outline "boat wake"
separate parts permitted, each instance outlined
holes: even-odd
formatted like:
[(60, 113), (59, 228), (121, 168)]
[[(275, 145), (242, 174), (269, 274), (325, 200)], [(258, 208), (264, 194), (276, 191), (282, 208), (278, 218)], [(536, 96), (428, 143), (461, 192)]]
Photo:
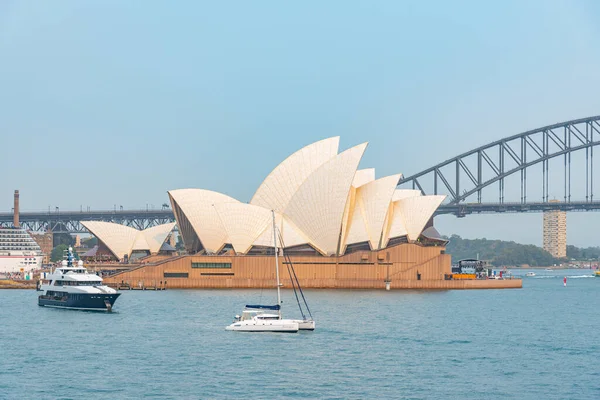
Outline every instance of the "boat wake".
[(592, 275), (577, 275), (573, 276), (565, 275), (553, 275), (551, 276), (536, 276), (531, 278), (536, 279), (554, 279), (567, 277), (567, 279), (575, 279), (590, 278), (594, 278), (594, 276)]

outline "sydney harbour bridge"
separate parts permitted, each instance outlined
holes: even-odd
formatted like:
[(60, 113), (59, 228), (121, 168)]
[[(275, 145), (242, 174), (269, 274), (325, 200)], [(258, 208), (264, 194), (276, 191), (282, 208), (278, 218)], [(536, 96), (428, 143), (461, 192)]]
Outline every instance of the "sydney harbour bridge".
[[(398, 183), (399, 188), (419, 189), (424, 194), (444, 194), (448, 196), (445, 202), (437, 209), (436, 215), (451, 214), (461, 217), (476, 213), (539, 212), (552, 210), (573, 211), (587, 211), (600, 210), (600, 201), (594, 201), (594, 182), (600, 178), (600, 171), (594, 172), (594, 147), (600, 144), (600, 115), (555, 124), (513, 135), (466, 152), (415, 174), (404, 177)], [(92, 220), (121, 223), (138, 229), (142, 229), (176, 220), (171, 209), (164, 207), (158, 210), (62, 211), (58, 209), (46, 212), (20, 212), (20, 224), (28, 230), (78, 233), (86, 232), (80, 221)], [(0, 226), (12, 226), (13, 213), (0, 213)]]

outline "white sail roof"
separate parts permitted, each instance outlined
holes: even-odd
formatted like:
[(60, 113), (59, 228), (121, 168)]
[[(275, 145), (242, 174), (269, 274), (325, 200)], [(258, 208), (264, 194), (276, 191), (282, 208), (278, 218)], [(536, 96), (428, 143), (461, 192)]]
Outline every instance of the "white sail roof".
[(220, 219), (214, 206), (215, 204), (228, 203), (239, 203), (239, 201), (227, 195), (208, 190), (198, 189), (179, 189), (168, 192), (172, 200), (177, 205), (188, 220), (207, 253), (217, 253), (227, 241), (227, 232)]
[[(163, 224), (148, 228), (142, 231), (141, 232), (147, 243), (149, 249), (151, 253), (157, 253), (167, 238), (174, 228), (176, 224), (174, 222), (172, 223)], [(138, 249), (134, 247), (134, 249)]]
[(357, 189), (357, 201), (364, 219), (367, 228), (369, 241), (372, 249), (378, 249), (387, 213), (394, 192), (401, 175), (397, 174), (371, 181)]
[(280, 213), (284, 211), (292, 197), (310, 174), (326, 162), (336, 156), (339, 144), (339, 137), (332, 137), (311, 144), (299, 150), (288, 157), (273, 170), (265, 179), (259, 187), (250, 202), (251, 204), (274, 210)]
[(422, 195), (421, 191), (419, 190), (407, 189), (396, 189), (393, 194), (392, 199), (393, 202), (406, 198), (413, 197), (417, 197)]
[(133, 228), (121, 224), (99, 221), (81, 221), (82, 225), (102, 242), (103, 242), (116, 258), (123, 259), (125, 255), (130, 256), (135, 241), (138, 235), (139, 231)]
[(102, 242), (103, 242), (116, 258), (121, 259), (126, 255), (131, 256), (132, 251), (139, 251), (144, 250), (153, 253), (157, 253), (171, 231), (174, 227), (175, 223), (163, 224), (140, 231), (130, 227), (116, 223), (97, 221), (81, 221), (82, 225)]
[[(347, 237), (350, 233), (350, 229), (354, 215), (356, 199), (356, 188), (353, 186), (351, 186), (347, 198), (343, 216), (342, 220), (341, 235), (340, 239), (341, 247), (340, 245), (341, 254), (345, 253), (345, 246), (347, 242)], [(356, 180), (356, 175), (355, 178), (353, 182), (357, 181)]]
[(346, 150), (322, 165), (308, 176), (292, 197), (287, 206), (284, 213), (310, 240), (312, 245), (324, 254), (331, 255), (336, 253), (342, 226), (342, 223), (350, 188), (359, 163), (368, 143), (364, 143)]
[(286, 248), (310, 243), (310, 241), (303, 233), (288, 217), (284, 216), (283, 221), (283, 232), (284, 244)]
[(150, 251), (150, 247), (147, 242), (144, 235), (142, 234), (138, 231), (138, 233), (131, 247), (131, 251), (137, 250), (138, 251)]
[(389, 244), (389, 239), (397, 237), (406, 236), (407, 232), (406, 226), (404, 220), (404, 216), (402, 212), (398, 201), (392, 203), (391, 207), (390, 207), (388, 216), (386, 220), (386, 232), (384, 232), (384, 239), (381, 246), (385, 247)]
[(353, 208), (350, 212), (349, 231), (344, 243), (350, 244), (368, 241), (372, 250), (379, 248), (380, 241), (385, 228), (386, 218), (394, 190), (401, 175), (397, 174), (369, 182), (356, 189), (355, 196), (353, 203)]
[[(356, 194), (357, 188), (371, 181), (375, 180), (375, 168), (368, 168), (366, 169), (360, 169), (356, 171), (347, 199), (342, 224), (341, 245), (342, 255), (345, 251), (345, 247), (347, 243), (354, 243), (360, 242), (368, 240), (366, 233), (366, 227), (363, 220), (360, 217), (360, 212), (356, 211)], [(352, 233), (352, 237), (349, 242), (347, 240), (353, 225), (355, 226)], [(355, 211), (358, 212), (359, 215), (355, 215)], [(355, 218), (356, 222), (353, 224)]]
[(171, 232), (175, 226), (174, 222), (167, 224), (160, 225), (140, 231), (131, 227), (111, 222), (95, 221), (80, 221), (82, 225), (108, 247), (115, 257), (122, 259), (125, 255), (130, 256), (133, 251), (145, 250), (151, 253), (157, 253), (167, 237)]
[[(273, 234), (272, 223), (266, 227), (266, 228), (260, 235), (253, 243), (254, 246), (258, 246), (273, 247), (274, 243), (274, 238)], [(278, 229), (281, 230), (283, 222), (283, 215), (276, 212), (275, 215), (275, 221)], [(279, 241), (278, 242), (278, 246), (280, 246)]]
[(347, 211), (349, 220), (347, 221), (348, 227), (348, 234), (343, 239), (344, 245), (369, 241), (369, 235), (364, 214), (362, 210), (361, 202), (356, 198), (358, 197), (355, 193), (355, 198), (349, 211)]
[(266, 230), (269, 225), (272, 225), (272, 212), (266, 208), (243, 203), (222, 203), (215, 205), (218, 214), (227, 232), (228, 238), (228, 243), (231, 243), (236, 253), (246, 253), (259, 236)]
[(355, 189), (367, 183), (375, 180), (375, 168), (370, 168), (366, 169), (361, 169), (356, 171), (353, 181), (352, 185)]
[(409, 240), (413, 241), (417, 239), (436, 210), (443, 201), (446, 196), (442, 195), (432, 195), (430, 196), (425, 196), (411, 197), (400, 200), (396, 203), (399, 206), (394, 211), (398, 210), (402, 214), (404, 223)]
[[(309, 241), (288, 218), (279, 213), (276, 213), (276, 222), (277, 228), (283, 237), (283, 243), (286, 248), (303, 244), (308, 244)], [(273, 247), (273, 242), (274, 240), (273, 235), (272, 222), (259, 237), (254, 241), (253, 245), (258, 246), (262, 246)], [(277, 247), (281, 246), (280, 240), (278, 238)]]
[[(357, 169), (367, 145), (363, 143), (338, 154), (339, 137), (332, 137), (309, 145), (292, 154), (275, 168), (265, 179), (257, 190), (249, 204), (243, 204), (229, 196), (208, 190), (194, 189), (172, 190), (169, 194), (179, 228), (187, 249), (192, 253), (203, 249), (210, 254), (218, 253), (226, 243), (231, 243), (237, 253), (246, 253), (254, 246), (273, 246), (273, 235), (270, 210), (275, 210), (277, 227), (281, 232), (285, 247), (309, 245), (326, 256), (345, 252), (346, 245), (367, 242), (373, 250), (387, 246), (390, 238), (408, 235), (409, 240), (416, 240), (431, 216), (441, 202), (440, 196), (423, 196), (419, 190), (395, 189), (402, 175), (398, 174), (375, 180), (375, 168)], [(145, 236), (148, 249), (156, 245), (150, 237)], [(140, 238), (136, 246), (144, 246)]]

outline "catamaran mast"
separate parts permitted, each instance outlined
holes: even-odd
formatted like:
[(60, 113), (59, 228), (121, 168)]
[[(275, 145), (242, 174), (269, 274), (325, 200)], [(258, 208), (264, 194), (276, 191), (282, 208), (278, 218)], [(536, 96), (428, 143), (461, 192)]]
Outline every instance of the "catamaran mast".
[(279, 271), (278, 264), (278, 254), (277, 237), (277, 233), (275, 221), (275, 214), (273, 209), (272, 211), (273, 227), (274, 241), (275, 261), (276, 267), (277, 289), (277, 305), (279, 306), (278, 313), (281, 318), (281, 312), (280, 305), (281, 307), (280, 285)]

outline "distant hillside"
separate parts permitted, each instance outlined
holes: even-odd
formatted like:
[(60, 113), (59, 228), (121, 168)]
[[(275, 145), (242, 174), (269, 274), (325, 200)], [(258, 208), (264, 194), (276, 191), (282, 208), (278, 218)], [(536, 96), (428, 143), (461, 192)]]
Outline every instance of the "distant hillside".
[(447, 253), (451, 253), (453, 262), (463, 259), (480, 257), (478, 258), (482, 260), (487, 260), (496, 266), (501, 266), (505, 265), (510, 266), (526, 264), (533, 266), (548, 266), (557, 263), (564, 262), (564, 260), (556, 260), (547, 252), (541, 248), (533, 245), (523, 245), (512, 241), (508, 241), (481, 239), (464, 239), (457, 235), (452, 235), (448, 240)]
[[(547, 266), (562, 263), (566, 261), (566, 259), (555, 259), (547, 252), (541, 248), (534, 245), (523, 245), (512, 241), (508, 241), (481, 239), (464, 239), (457, 235), (452, 235), (448, 240), (447, 253), (451, 254), (453, 263), (461, 259), (476, 258), (489, 261), (496, 266), (508, 265), (506, 266), (527, 264), (531, 266)], [(567, 247), (567, 259), (583, 260), (596, 260), (600, 259), (600, 247), (578, 248), (569, 244)]]
[(576, 246), (567, 245), (567, 258), (571, 259), (582, 260), (596, 260), (600, 259), (600, 247), (577, 248)]

